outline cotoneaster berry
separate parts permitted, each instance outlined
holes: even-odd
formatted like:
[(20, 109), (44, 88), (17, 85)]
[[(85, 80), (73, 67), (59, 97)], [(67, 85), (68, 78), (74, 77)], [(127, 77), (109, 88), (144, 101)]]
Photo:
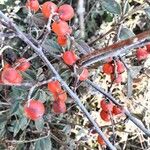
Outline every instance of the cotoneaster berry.
[(58, 114), (67, 112), (66, 111), (66, 104), (64, 102), (57, 100), (58, 101), (54, 101), (52, 107), (52, 108), (54, 112), (54, 113)]
[(113, 103), (111, 101), (107, 101), (104, 99), (102, 100), (101, 100), (100, 104), (101, 108), (105, 111), (112, 111), (113, 107)]
[(70, 51), (72, 50), (68, 51), (65, 51), (62, 56), (62, 57), (64, 61), (67, 65), (71, 65), (71, 66), (76, 63), (77, 59), (77, 57), (75, 53), (73, 52), (75, 51)]
[(82, 81), (86, 80), (88, 78), (89, 74), (89, 72), (87, 68), (83, 68), (83, 70), (79, 76), (79, 80)]
[(113, 67), (112, 63), (105, 63), (102, 68), (103, 72), (109, 75), (110, 73), (111, 75), (114, 71), (114, 65)]
[(63, 90), (61, 89), (59, 90), (55, 93), (53, 93), (54, 98), (56, 101), (60, 101), (65, 102), (67, 99), (67, 93)]
[(143, 48), (139, 48), (136, 52), (136, 56), (139, 61), (146, 59), (148, 57), (148, 53), (146, 48), (145, 47)]
[(52, 31), (58, 36), (66, 36), (67, 34), (71, 34), (72, 31), (67, 22), (63, 21), (59, 20), (61, 21), (53, 22), (52, 25)]
[(115, 115), (121, 114), (123, 111), (121, 107), (114, 105), (113, 107), (112, 114)]
[(21, 75), (18, 71), (13, 68), (7, 68), (3, 70), (1, 75), (1, 79), (4, 84), (20, 84), (23, 80), (22, 76)]
[(97, 140), (97, 142), (101, 145), (106, 145), (104, 140), (103, 139), (100, 135), (98, 135)]
[(28, 106), (28, 103), (24, 105), (24, 112), (26, 117), (32, 120), (34, 120), (34, 121), (39, 119), (42, 118), (45, 112), (45, 108), (43, 104), (40, 100), (34, 100), (34, 99), (30, 101)]
[(67, 37), (65, 36), (58, 36), (57, 39), (57, 43), (61, 46), (66, 46), (67, 44)]
[(39, 9), (39, 4), (38, 0), (27, 0), (26, 5), (26, 7), (32, 11), (37, 12)]
[(118, 59), (116, 62), (117, 70), (118, 75), (119, 74), (124, 72), (125, 70), (124, 64), (120, 61)]
[(41, 10), (43, 14), (46, 18), (49, 18), (50, 14), (51, 16), (52, 11), (55, 12), (56, 12), (58, 8), (57, 5), (52, 2), (48, 1), (49, 2), (45, 2), (42, 6), (42, 10)]
[(111, 81), (118, 84), (122, 82), (122, 74), (118, 74), (116, 78), (114, 74), (110, 74), (112, 75), (109, 77), (111, 77)]
[(30, 66), (30, 62), (26, 60), (28, 59), (23, 58), (20, 59), (19, 60), (18, 58), (17, 63), (19, 63), (19, 66), (15, 69), (23, 72), (25, 72)]
[(59, 82), (60, 81), (55, 80), (57, 81), (52, 81), (48, 83), (48, 90), (53, 93), (59, 93), (57, 92), (61, 90), (61, 86)]
[(147, 51), (150, 55), (150, 44), (149, 44), (147, 45), (146, 46)]
[(74, 11), (71, 5), (65, 4), (63, 5), (58, 8), (58, 12), (60, 19), (65, 20), (63, 21), (68, 21), (72, 19), (74, 16)]
[(100, 112), (100, 116), (103, 121), (108, 122), (111, 120), (110, 114), (107, 112), (103, 110)]

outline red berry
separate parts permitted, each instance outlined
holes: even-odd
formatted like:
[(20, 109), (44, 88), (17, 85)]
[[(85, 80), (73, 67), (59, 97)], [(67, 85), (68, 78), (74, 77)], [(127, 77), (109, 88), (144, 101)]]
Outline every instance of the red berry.
[(66, 51), (64, 52), (62, 57), (64, 61), (67, 65), (71, 65), (71, 66), (76, 63), (77, 59), (77, 57), (74, 52), (75, 51), (73, 51), (69, 50), (71, 51)]
[(29, 104), (27, 104), (29, 103), (25, 104), (24, 108), (25, 116), (30, 119), (33, 120), (37, 120), (41, 118), (43, 117), (41, 116), (43, 116), (45, 112), (45, 108), (43, 104), (40, 100), (34, 100), (34, 99), (30, 101)]
[(39, 9), (39, 4), (38, 0), (27, 0), (26, 5), (26, 7), (32, 11), (37, 12)]
[(56, 33), (54, 34), (57, 34), (57, 36), (66, 36), (67, 34), (71, 34), (72, 31), (67, 22), (63, 21), (59, 20), (61, 21), (55, 22), (53, 22), (52, 25), (52, 31)]
[(111, 76), (111, 81), (115, 83), (119, 83), (118, 84), (122, 82), (122, 74), (118, 74), (116, 79), (114, 75), (115, 74), (111, 74), (110, 78)]
[(114, 71), (114, 65), (113, 67), (112, 63), (105, 63), (102, 68), (103, 72), (107, 74), (112, 74)]
[(67, 99), (67, 95), (65, 91), (61, 89), (55, 93), (53, 93), (54, 98), (56, 101), (60, 101), (65, 102)]
[(100, 112), (100, 115), (101, 119), (105, 121), (105, 122), (109, 122), (111, 119), (110, 114), (107, 112), (103, 110)]
[(20, 75), (18, 71), (13, 68), (7, 68), (3, 70), (1, 75), (1, 79), (4, 84), (17, 84), (21, 83), (23, 79), (21, 75)]
[(52, 11), (55, 12), (56, 12), (58, 8), (57, 5), (52, 2), (48, 1), (49, 2), (45, 2), (42, 6), (42, 11), (43, 15), (47, 18), (49, 18), (50, 14), (51, 16)]
[(89, 73), (88, 69), (84, 68), (83, 69), (83, 70), (79, 77), (79, 80), (82, 81), (86, 80), (88, 78), (89, 74)]
[(55, 80), (57, 81), (52, 81), (48, 83), (48, 90), (53, 93), (56, 93), (61, 90), (61, 86), (59, 82), (60, 81)]
[(150, 44), (148, 44), (147, 46), (146, 44), (147, 51), (150, 55)]
[(112, 114), (115, 115), (121, 114), (123, 112), (121, 107), (120, 107), (116, 105), (113, 106)]
[(113, 107), (113, 103), (111, 101), (107, 101), (104, 99), (102, 100), (101, 100), (100, 104), (101, 108), (105, 111), (112, 111)]
[(120, 60), (116, 61), (117, 69), (117, 71), (119, 74), (124, 72), (125, 70), (124, 64), (120, 61), (118, 61)]
[(68, 21), (72, 19), (74, 15), (74, 11), (71, 5), (65, 4), (61, 6), (60, 6), (58, 10), (58, 11), (60, 18), (61, 19), (65, 21)]
[(57, 39), (58, 44), (62, 46), (66, 46), (67, 44), (67, 37), (65, 36), (58, 36)]
[(57, 100), (59, 101), (54, 101), (53, 104), (52, 108), (54, 112), (54, 113), (58, 114), (67, 112), (66, 111), (66, 104), (64, 102)]
[(136, 52), (137, 59), (140, 61), (146, 59), (148, 55), (147, 49), (145, 48), (139, 48)]
[(19, 63), (19, 66), (15, 69), (23, 72), (25, 72), (30, 66), (30, 62), (28, 61), (26, 60), (28, 59), (22, 58), (18, 60), (17, 59), (17, 63)]
[(98, 135), (97, 140), (97, 142), (101, 145), (106, 145), (104, 140), (103, 139), (100, 135)]

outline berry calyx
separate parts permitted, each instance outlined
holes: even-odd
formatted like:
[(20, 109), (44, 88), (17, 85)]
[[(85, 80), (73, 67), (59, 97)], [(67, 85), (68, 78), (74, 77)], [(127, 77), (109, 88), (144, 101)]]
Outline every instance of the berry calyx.
[(118, 74), (116, 78), (114, 74), (110, 74), (112, 75), (109, 77), (111, 77), (111, 81), (118, 84), (122, 82), (122, 74)]
[(112, 111), (113, 107), (113, 103), (110, 101), (108, 101), (104, 99), (102, 100), (101, 100), (100, 104), (101, 108), (105, 111)]
[(54, 101), (52, 107), (52, 108), (55, 114), (56, 112), (56, 114), (65, 113), (66, 111), (66, 104), (64, 102), (60, 101)]
[(27, 9), (31, 9), (29, 10), (36, 12), (39, 10), (39, 4), (38, 0), (27, 0), (26, 5)]
[(43, 14), (46, 18), (49, 18), (52, 12), (53, 12), (53, 13), (57, 11), (58, 8), (57, 5), (52, 2), (48, 1), (49, 2), (45, 2), (42, 6), (42, 10), (41, 10)]
[(34, 121), (39, 119), (42, 118), (45, 112), (45, 108), (43, 104), (40, 100), (34, 100), (34, 99), (30, 101), (29, 104), (27, 102), (24, 106), (24, 112), (26, 117)]
[(103, 72), (109, 75), (110, 73), (111, 75), (114, 71), (114, 65), (113, 67), (112, 63), (105, 63), (102, 68)]
[(103, 139), (100, 135), (98, 135), (97, 140), (97, 142), (101, 145), (106, 145), (104, 140)]
[(58, 44), (61, 46), (66, 46), (67, 44), (67, 37), (65, 36), (58, 36), (57, 39)]
[(122, 108), (116, 105), (113, 106), (112, 114), (114, 115), (118, 115), (122, 113), (123, 112)]
[(120, 60), (116, 61), (117, 69), (117, 73), (119, 74), (124, 72), (125, 70), (124, 64), (120, 61), (118, 61)]
[(62, 57), (64, 61), (67, 65), (71, 65), (71, 66), (76, 63), (77, 59), (77, 57), (75, 53), (73, 52), (75, 51), (70, 51), (72, 50), (68, 51), (65, 51), (62, 56)]
[(60, 90), (56, 92), (58, 93), (53, 93), (54, 99), (57, 101), (65, 102), (67, 99), (67, 94), (64, 90), (60, 89)]
[(105, 121), (105, 122), (109, 122), (111, 119), (110, 114), (107, 112), (103, 110), (100, 112), (100, 115), (101, 119)]
[(60, 19), (65, 20), (63, 21), (68, 21), (72, 19), (74, 15), (74, 11), (71, 5), (65, 4), (63, 5), (58, 8), (58, 11)]
[(52, 25), (52, 31), (56, 34), (58, 35), (56, 36), (66, 36), (67, 34), (71, 34), (72, 31), (67, 22), (59, 20), (58, 22), (53, 22)]
[(136, 56), (139, 61), (146, 59), (148, 57), (148, 53), (146, 48), (145, 47), (143, 48), (139, 48), (136, 52)]
[(17, 63), (19, 63), (19, 67), (18, 65), (16, 69), (17, 70), (24, 72), (30, 67), (30, 62), (26, 60), (28, 59), (23, 58), (19, 59), (18, 58)]
[(21, 83), (23, 79), (21, 75), (20, 75), (18, 71), (13, 68), (7, 68), (3, 70), (1, 75), (1, 79), (4, 84), (20, 84)]
[(61, 90), (61, 86), (59, 82), (60, 81), (55, 80), (57, 81), (52, 81), (48, 83), (48, 90), (53, 93), (57, 93)]
[(83, 69), (80, 75), (79, 76), (79, 80), (82, 81), (86, 80), (88, 78), (89, 74), (89, 72), (87, 68), (83, 68)]

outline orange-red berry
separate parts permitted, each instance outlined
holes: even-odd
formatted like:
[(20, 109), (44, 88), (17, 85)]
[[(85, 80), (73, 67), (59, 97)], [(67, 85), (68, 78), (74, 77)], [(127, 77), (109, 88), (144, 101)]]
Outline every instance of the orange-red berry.
[(57, 100), (58, 101), (54, 101), (53, 104), (52, 108), (54, 112), (54, 113), (58, 114), (67, 112), (66, 111), (66, 104), (64, 102)]
[(113, 107), (113, 103), (111, 101), (107, 101), (104, 99), (102, 100), (101, 100), (100, 104), (101, 108), (105, 111), (112, 111)]
[(74, 15), (74, 11), (71, 5), (65, 4), (63, 5), (58, 8), (58, 11), (60, 19), (65, 20), (63, 21), (68, 21), (72, 19)]
[(148, 44), (147, 46), (146, 44), (147, 51), (150, 55), (150, 44)]
[(58, 44), (61, 46), (66, 46), (67, 44), (67, 37), (65, 36), (58, 36), (57, 39)]
[(1, 75), (1, 79), (4, 84), (20, 84), (21, 83), (23, 79), (19, 72), (13, 68), (7, 68), (3, 70)]
[(56, 34), (58, 35), (56, 36), (66, 36), (67, 34), (71, 34), (72, 31), (67, 22), (63, 21), (59, 20), (61, 21), (55, 22), (53, 22), (52, 25), (52, 31)]
[(109, 122), (111, 119), (110, 114), (107, 112), (103, 110), (100, 112), (100, 115), (101, 119), (105, 121), (105, 122)]
[(115, 83), (119, 83), (118, 84), (122, 82), (122, 74), (118, 74), (116, 78), (115, 79), (115, 75), (114, 74), (111, 74), (110, 78), (111, 76), (111, 81)]
[(53, 93), (54, 99), (57, 101), (65, 102), (67, 99), (67, 93), (63, 90), (61, 89), (59, 90), (55, 93)]
[(67, 65), (72, 65), (76, 63), (77, 59), (77, 57), (75, 53), (73, 52), (75, 51), (73, 51), (69, 50), (71, 51), (66, 51), (64, 52), (62, 57), (64, 61)]
[(146, 59), (148, 57), (148, 53), (146, 48), (145, 47), (143, 48), (139, 48), (136, 52), (136, 56), (139, 61)]
[(59, 82), (60, 81), (55, 80), (57, 81), (52, 81), (48, 83), (48, 90), (53, 93), (59, 93), (57, 92), (61, 90), (61, 86)]
[(104, 140), (103, 139), (100, 135), (98, 135), (97, 140), (97, 142), (101, 145), (106, 145)]
[(88, 78), (89, 74), (89, 72), (87, 68), (83, 68), (83, 70), (79, 76), (79, 80), (82, 81), (86, 80)]
[(17, 63), (19, 63), (19, 67), (18, 65), (16, 69), (17, 70), (24, 72), (30, 67), (30, 62), (26, 60), (28, 59), (23, 58), (19, 59), (18, 58)]
[(52, 12), (56, 12), (58, 8), (57, 5), (52, 2), (48, 1), (46, 2), (42, 5), (42, 11), (43, 15), (47, 18), (49, 18), (49, 16), (50, 16)]
[(102, 68), (103, 72), (107, 74), (112, 74), (114, 71), (114, 65), (113, 67), (112, 63), (105, 63)]
[(116, 105), (113, 106), (112, 114), (115, 115), (121, 114), (123, 112), (122, 108)]
[(42, 118), (45, 112), (45, 108), (43, 104), (40, 100), (34, 100), (34, 99), (30, 101), (28, 105), (28, 103), (24, 105), (24, 112), (26, 117), (32, 120), (34, 120), (34, 121), (39, 119)]
[(26, 5), (26, 7), (32, 11), (37, 12), (39, 9), (39, 4), (38, 0), (27, 0)]
[(125, 71), (125, 67), (123, 63), (121, 61), (117, 60), (116, 62), (117, 68), (117, 73), (119, 73), (119, 74), (124, 72)]

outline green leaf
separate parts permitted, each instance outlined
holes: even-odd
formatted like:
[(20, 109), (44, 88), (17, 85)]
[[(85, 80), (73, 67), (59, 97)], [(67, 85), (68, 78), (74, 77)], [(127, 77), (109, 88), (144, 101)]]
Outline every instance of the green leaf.
[(148, 7), (144, 9), (145, 12), (148, 18), (150, 19), (150, 7)]
[(41, 119), (35, 121), (35, 125), (37, 130), (42, 131), (44, 127), (44, 122), (43, 118), (39, 118)]
[(46, 92), (41, 89), (38, 89), (35, 93), (33, 97), (36, 99), (40, 99), (43, 103), (47, 100), (47, 96)]
[(10, 112), (11, 116), (17, 113), (18, 109), (19, 109), (19, 105), (20, 105), (18, 101), (16, 101), (12, 106)]
[(52, 148), (51, 140), (49, 138), (45, 138), (45, 139), (38, 140), (35, 144), (35, 150), (51, 150)]
[(101, 3), (103, 8), (107, 10), (109, 12), (113, 14), (119, 14), (117, 15), (121, 14), (121, 7), (119, 3), (114, 0), (102, 0)]
[(119, 37), (121, 40), (127, 39), (134, 36), (136, 35), (129, 29), (125, 27), (123, 27), (120, 32)]

